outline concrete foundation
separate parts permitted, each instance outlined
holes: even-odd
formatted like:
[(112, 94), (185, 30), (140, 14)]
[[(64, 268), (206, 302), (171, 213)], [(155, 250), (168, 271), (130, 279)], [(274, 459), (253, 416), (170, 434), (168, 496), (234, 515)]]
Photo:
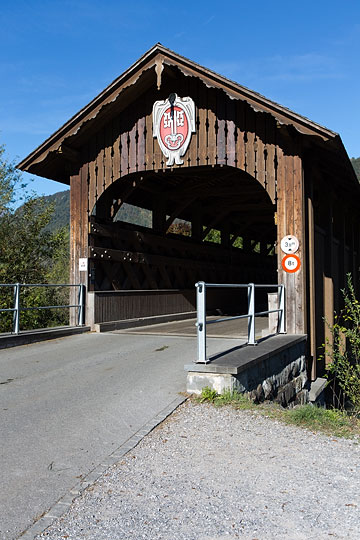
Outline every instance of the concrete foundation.
[(248, 346), (240, 347), (212, 358), (208, 364), (195, 364), (184, 366), (187, 373), (187, 392), (195, 394), (200, 394), (203, 388), (207, 386), (213, 389), (220, 394), (227, 390), (245, 393), (256, 402), (267, 400), (273, 400), (284, 406), (307, 403), (309, 399), (307, 387), (307, 379), (305, 353), (306, 335), (277, 335), (264, 340), (254, 347)]
[(325, 407), (325, 389), (327, 385), (327, 379), (323, 378), (317, 378), (316, 380), (311, 382), (309, 390), (309, 399), (310, 403), (318, 406)]
[(49, 340), (56, 339), (77, 334), (90, 332), (90, 326), (69, 326), (65, 327), (58, 327), (42, 329), (22, 331), (20, 334), (0, 334), (0, 349), (2, 349), (34, 343)]

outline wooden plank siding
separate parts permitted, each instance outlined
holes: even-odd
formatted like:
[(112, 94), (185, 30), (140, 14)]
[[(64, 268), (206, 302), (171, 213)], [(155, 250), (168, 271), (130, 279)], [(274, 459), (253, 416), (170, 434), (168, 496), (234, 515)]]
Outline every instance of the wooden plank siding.
[(226, 164), (232, 167), (236, 167), (236, 141), (235, 137), (236, 131), (236, 108), (234, 100), (228, 100), (226, 110)]
[[(274, 204), (276, 193), (275, 179), (276, 175), (276, 165), (274, 161), (276, 146), (274, 142), (275, 120), (267, 115), (256, 113), (244, 103), (231, 99), (222, 92), (210, 89), (206, 91), (201, 84), (194, 88), (196, 104), (196, 132), (192, 135), (189, 147), (184, 159), (184, 167), (225, 165), (244, 170), (259, 181), (268, 193)], [(93, 207), (104, 192), (113, 182), (131, 173), (149, 170), (167, 170), (166, 161), (157, 142), (153, 137), (151, 100), (142, 99), (118, 115), (102, 128), (90, 141), (90, 173), (89, 206)]]
[(119, 123), (119, 119), (116, 115), (112, 122), (112, 139), (113, 143), (112, 146), (112, 150), (111, 157), (112, 155), (112, 160), (113, 180), (115, 181), (120, 178), (121, 174), (121, 167), (120, 144), (120, 140), (121, 132)]
[(105, 147), (104, 152), (104, 189), (107, 189), (112, 183), (114, 178), (113, 167), (113, 156), (114, 152), (113, 143), (113, 127), (112, 122), (106, 125), (104, 136), (104, 143)]
[(246, 146), (246, 172), (256, 179), (256, 160), (255, 162), (256, 154), (255, 150), (256, 146), (255, 119), (255, 112), (248, 106), (245, 111), (245, 120), (246, 132), (245, 136)]

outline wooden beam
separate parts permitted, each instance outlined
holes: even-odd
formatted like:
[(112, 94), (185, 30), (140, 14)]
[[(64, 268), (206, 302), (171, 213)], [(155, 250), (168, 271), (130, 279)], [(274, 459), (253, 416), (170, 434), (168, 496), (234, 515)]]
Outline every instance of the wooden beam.
[(68, 146), (63, 143), (58, 147), (57, 153), (62, 155), (69, 161), (73, 163), (77, 163), (77, 164), (81, 163), (81, 152)]
[[(191, 237), (185, 237), (177, 235), (171, 235), (163, 236), (156, 234), (152, 231), (124, 222), (106, 223), (96, 223), (92, 222), (90, 225), (90, 238), (94, 239), (93, 246), (103, 247), (100, 242), (102, 237), (106, 238), (107, 246), (110, 240), (115, 245), (129, 245), (129, 251), (133, 251), (135, 245), (135, 251), (142, 252), (145, 250), (151, 252), (168, 253), (190, 254), (190, 258), (207, 258), (208, 261), (227, 260), (229, 253), (227, 249), (223, 249), (220, 245), (201, 242), (195, 240)], [(239, 249), (239, 253), (233, 251), (231, 257), (235, 265), (251, 263), (251, 256), (248, 260)], [(246, 229), (242, 227), (239, 234)], [(247, 226), (252, 227), (250, 222)]]
[(221, 234), (221, 244), (224, 248), (228, 248), (231, 247), (230, 238), (230, 229), (229, 224), (227, 221), (222, 227), (220, 232)]
[(202, 237), (202, 233), (203, 227), (202, 205), (200, 201), (197, 200), (196, 202), (197, 203), (192, 206), (191, 229), (191, 235), (192, 239), (201, 241)]
[(243, 227), (235, 229), (234, 235), (231, 241), (232, 246), (240, 235), (242, 237), (245, 232), (255, 223), (254, 219), (253, 221), (250, 221)]
[(101, 262), (107, 262), (111, 261), (122, 262), (147, 266), (151, 265), (155, 267), (166, 266), (170, 266), (176, 268), (186, 267), (202, 269), (210, 268), (223, 270), (229, 266), (228, 261), (219, 263), (214, 261), (189, 259), (190, 258), (183, 258), (138, 252), (96, 247), (91, 247), (89, 250), (89, 258), (93, 260), (97, 260)]
[(229, 213), (227, 209), (226, 211), (222, 212), (215, 217), (202, 233), (202, 239), (206, 238), (206, 237), (211, 230), (212, 229), (220, 222), (224, 219), (225, 216)]
[[(327, 206), (326, 232), (325, 241), (324, 289), (324, 318), (325, 316), (324, 327), (325, 339), (331, 346), (332, 342), (332, 334), (328, 325), (332, 326), (334, 322), (334, 288), (333, 277), (334, 273), (332, 264), (333, 262), (333, 257), (332, 253), (333, 249), (333, 210), (331, 197), (328, 196), (324, 198)], [(325, 363), (328, 364), (332, 361), (327, 353), (325, 359)]]
[(167, 220), (166, 219), (165, 227), (164, 227), (166, 232), (170, 226), (173, 222), (175, 218), (179, 217), (179, 214), (189, 206), (196, 200), (196, 196), (181, 202), (171, 214)]
[(307, 197), (307, 211), (308, 221), (307, 225), (308, 235), (307, 239), (308, 241), (308, 257), (309, 279), (309, 342), (309, 348), (312, 362), (311, 367), (311, 380), (316, 380), (317, 375), (316, 362), (317, 357), (316, 338), (316, 306), (315, 283), (316, 283), (315, 276), (315, 224), (314, 217), (313, 194), (313, 178), (309, 178), (309, 187), (308, 189), (309, 193)]

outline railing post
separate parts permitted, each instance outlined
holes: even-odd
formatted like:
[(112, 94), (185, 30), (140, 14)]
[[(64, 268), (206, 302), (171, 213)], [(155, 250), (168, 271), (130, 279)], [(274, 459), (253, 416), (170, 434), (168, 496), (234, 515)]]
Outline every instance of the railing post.
[(278, 331), (281, 335), (286, 333), (285, 328), (285, 287), (282, 283), (279, 288), (279, 302), (278, 309), (280, 309), (279, 316)]
[(15, 334), (19, 334), (20, 324), (20, 284), (18, 283), (14, 285), (14, 308), (15, 310), (13, 316), (13, 331)]
[(83, 326), (84, 324), (84, 294), (84, 290), (85, 286), (82, 284), (79, 285), (78, 298), (78, 326)]
[(248, 312), (249, 316), (248, 321), (248, 345), (256, 345), (255, 336), (255, 287), (254, 283), (248, 283)]
[(206, 354), (206, 287), (205, 282), (199, 282), (194, 286), (196, 286), (197, 310), (197, 340), (198, 354), (197, 363), (207, 363)]

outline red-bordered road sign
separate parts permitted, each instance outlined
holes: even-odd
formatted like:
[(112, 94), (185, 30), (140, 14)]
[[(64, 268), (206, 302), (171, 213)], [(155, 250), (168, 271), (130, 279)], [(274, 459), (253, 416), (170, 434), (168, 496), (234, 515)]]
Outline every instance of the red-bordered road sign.
[(293, 273), (299, 270), (301, 266), (301, 262), (299, 257), (294, 254), (290, 254), (285, 256), (282, 260), (282, 266), (283, 270), (289, 273)]

